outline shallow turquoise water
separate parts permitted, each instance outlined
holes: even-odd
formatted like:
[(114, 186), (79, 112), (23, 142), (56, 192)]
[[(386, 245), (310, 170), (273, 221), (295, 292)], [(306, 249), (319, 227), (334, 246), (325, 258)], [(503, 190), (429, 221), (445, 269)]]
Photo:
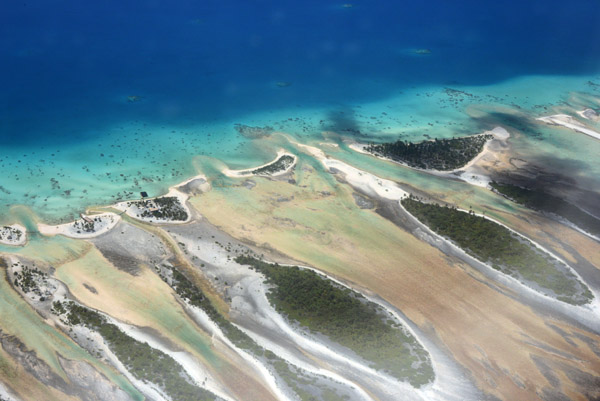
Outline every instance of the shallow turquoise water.
[[(533, 118), (583, 106), (580, 98), (590, 101), (600, 96), (598, 88), (588, 82), (600, 82), (599, 76), (566, 77), (532, 76), (484, 86), (428, 86), (402, 91), (394, 96), (373, 102), (342, 104), (336, 107), (277, 109), (239, 116), (239, 118), (208, 123), (188, 121), (184, 123), (159, 125), (137, 121), (113, 123), (108, 119), (100, 126), (87, 127), (85, 139), (77, 143), (34, 145), (5, 147), (0, 157), (0, 165), (4, 171), (0, 191), (0, 213), (6, 221), (18, 220), (18, 216), (12, 216), (7, 212), (12, 205), (25, 205), (44, 220), (70, 219), (90, 205), (109, 204), (121, 199), (138, 198), (140, 190), (155, 195), (165, 192), (168, 187), (198, 173), (191, 161), (198, 156), (210, 156), (223, 161), (233, 168), (247, 167), (265, 162), (273, 157), (276, 149), (242, 137), (234, 128), (235, 123), (269, 127), (291, 134), (301, 141), (323, 139), (323, 131), (331, 131), (363, 142), (401, 138), (413, 140), (474, 134), (499, 124), (509, 127), (514, 121), (504, 124), (502, 112), (516, 113), (518, 121), (525, 121), (528, 125), (523, 134), (512, 139), (520, 144), (518, 148), (532, 156), (556, 156), (572, 164), (576, 161), (578, 176), (590, 185), (598, 187), (600, 144), (593, 138), (535, 123)], [(136, 105), (124, 103), (123, 108)], [(205, 166), (214, 162), (204, 160)]]

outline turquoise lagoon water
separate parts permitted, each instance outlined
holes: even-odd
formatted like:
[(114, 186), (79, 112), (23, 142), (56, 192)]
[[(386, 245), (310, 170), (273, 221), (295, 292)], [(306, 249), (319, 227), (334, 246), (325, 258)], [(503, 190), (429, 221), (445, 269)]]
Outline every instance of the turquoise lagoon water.
[[(188, 121), (159, 124), (137, 120), (89, 127), (80, 141), (73, 143), (13, 145), (0, 156), (0, 165), (3, 170), (0, 191), (0, 211), (7, 221), (15, 219), (15, 213), (9, 213), (11, 206), (24, 205), (43, 218), (49, 220), (70, 219), (89, 206), (113, 203), (118, 200), (137, 198), (142, 190), (154, 195), (165, 192), (168, 187), (200, 173), (194, 166), (194, 158), (205, 158), (202, 164), (215, 166), (213, 172), (222, 166), (220, 160), (235, 168), (247, 167), (265, 162), (274, 156), (276, 149), (243, 137), (233, 127), (237, 122), (253, 126), (269, 126), (292, 135), (301, 141), (323, 140), (323, 132), (330, 131), (361, 141), (376, 141), (402, 138), (413, 140), (474, 134), (501, 124), (512, 131), (511, 122), (503, 124), (501, 118), (493, 114), (499, 111), (533, 118), (565, 110), (572, 113), (583, 105), (572, 99), (573, 94), (598, 95), (595, 87), (588, 82), (600, 82), (600, 77), (531, 76), (522, 77), (497, 84), (481, 86), (423, 86), (401, 91), (396, 95), (373, 102), (340, 104), (327, 107), (277, 109), (248, 114), (240, 114), (239, 118), (209, 123)], [(586, 136), (538, 124), (534, 128), (537, 137), (520, 136), (521, 148), (533, 155), (556, 155), (585, 164), (579, 171), (587, 181), (598, 188), (600, 143)], [(135, 107), (134, 103), (122, 107)]]
[(274, 157), (273, 145), (245, 139), (233, 128), (236, 123), (271, 128), (293, 134), (300, 141), (321, 140), (323, 131), (333, 131), (360, 141), (446, 137), (477, 133), (499, 124), (524, 132), (514, 138), (523, 152), (572, 163), (567, 166), (592, 190), (599, 190), (598, 140), (533, 123), (529, 118), (600, 105), (600, 31), (596, 22), (600, 4), (588, 1), (505, 2), (491, 3), (468, 0), (459, 6), (441, 1), (409, 4), (357, 2), (348, 7), (335, 1), (183, 2), (105, 2), (89, 4), (67, 0), (55, 4), (39, 1), (8, 5), (0, 17), (0, 49), (5, 57), (0, 67), (0, 223), (37, 217), (50, 221), (70, 219), (90, 205), (109, 204), (121, 199), (138, 198), (140, 190), (156, 196), (174, 184), (200, 172), (215, 173), (223, 164), (238, 168), (261, 163)]

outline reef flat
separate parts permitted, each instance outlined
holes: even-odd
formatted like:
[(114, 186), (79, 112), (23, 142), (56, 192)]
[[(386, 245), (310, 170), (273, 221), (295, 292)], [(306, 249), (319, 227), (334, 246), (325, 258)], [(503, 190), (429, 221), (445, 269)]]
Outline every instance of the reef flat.
[[(3, 238), (0, 253), (4, 275), (0, 300), (0, 397), (13, 400), (57, 399), (140, 400), (144, 399), (297, 400), (442, 400), (596, 398), (600, 360), (593, 350), (600, 346), (598, 311), (600, 253), (592, 219), (599, 215), (597, 140), (572, 128), (536, 123), (538, 117), (565, 113), (594, 130), (593, 113), (577, 114), (598, 103), (588, 84), (565, 100), (545, 104), (543, 98), (507, 100), (477, 88), (441, 89), (409, 95), (449, 111), (444, 123), (422, 124), (389, 112), (395, 105), (375, 102), (353, 109), (354, 121), (344, 120), (351, 112), (280, 111), (270, 116), (246, 117), (244, 126), (223, 125), (238, 135), (228, 150), (240, 156), (228, 157), (194, 148), (195, 136), (171, 131), (170, 148), (159, 138), (140, 147), (141, 133), (115, 138), (115, 154), (101, 149), (99, 157), (119, 160), (85, 168), (31, 174), (49, 185), (49, 192), (32, 195), (10, 180), (0, 190), (8, 207), (2, 216)], [(389, 155), (364, 153), (364, 142), (393, 143), (399, 138), (406, 147), (423, 147), (423, 166), (393, 160)], [(91, 186), (85, 192), (64, 185), (80, 175)], [(134, 167), (118, 157), (118, 151), (145, 159)], [(399, 100), (403, 109), (410, 103), (405, 93)], [(84, 377), (99, 378), (86, 388)]]

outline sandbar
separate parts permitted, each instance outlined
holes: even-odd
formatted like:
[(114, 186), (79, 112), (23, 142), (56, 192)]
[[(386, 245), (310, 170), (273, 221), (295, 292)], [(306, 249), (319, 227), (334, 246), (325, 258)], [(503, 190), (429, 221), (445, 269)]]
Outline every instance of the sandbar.
[(538, 121), (544, 122), (550, 125), (556, 125), (565, 127), (570, 129), (587, 135), (596, 139), (600, 139), (600, 132), (595, 131), (587, 127), (570, 116), (563, 114), (559, 114), (550, 116), (537, 118)]

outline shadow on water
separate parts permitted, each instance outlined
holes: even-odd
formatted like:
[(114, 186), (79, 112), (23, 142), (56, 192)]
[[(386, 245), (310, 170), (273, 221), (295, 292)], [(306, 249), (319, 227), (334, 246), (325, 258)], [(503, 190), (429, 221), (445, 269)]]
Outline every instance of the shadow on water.
[(480, 131), (488, 130), (498, 126), (502, 126), (510, 131), (511, 129), (516, 130), (529, 137), (538, 137), (542, 136), (539, 125), (530, 117), (523, 114), (497, 111), (492, 111), (481, 117), (473, 117), (474, 124), (476, 124)]
[(359, 124), (356, 118), (354, 109), (349, 108), (345, 108), (341, 109), (328, 111), (327, 115), (325, 129), (331, 131), (344, 135), (350, 136), (357, 140), (360, 138), (367, 138), (366, 134), (362, 132)]
[[(586, 179), (589, 166), (585, 161), (561, 156), (560, 149), (555, 153), (527, 154), (526, 163), (508, 171), (496, 171), (491, 178), (500, 182), (504, 182), (534, 190), (538, 192), (551, 194), (579, 206), (595, 216), (600, 215), (600, 195), (597, 188), (589, 186), (594, 184)], [(542, 140), (546, 139), (539, 124), (530, 116), (517, 112), (492, 111), (481, 117), (474, 117), (473, 120), (481, 131), (488, 130), (501, 125), (510, 132), (517, 132), (529, 139)], [(517, 159), (519, 155), (516, 150), (514, 155)]]

